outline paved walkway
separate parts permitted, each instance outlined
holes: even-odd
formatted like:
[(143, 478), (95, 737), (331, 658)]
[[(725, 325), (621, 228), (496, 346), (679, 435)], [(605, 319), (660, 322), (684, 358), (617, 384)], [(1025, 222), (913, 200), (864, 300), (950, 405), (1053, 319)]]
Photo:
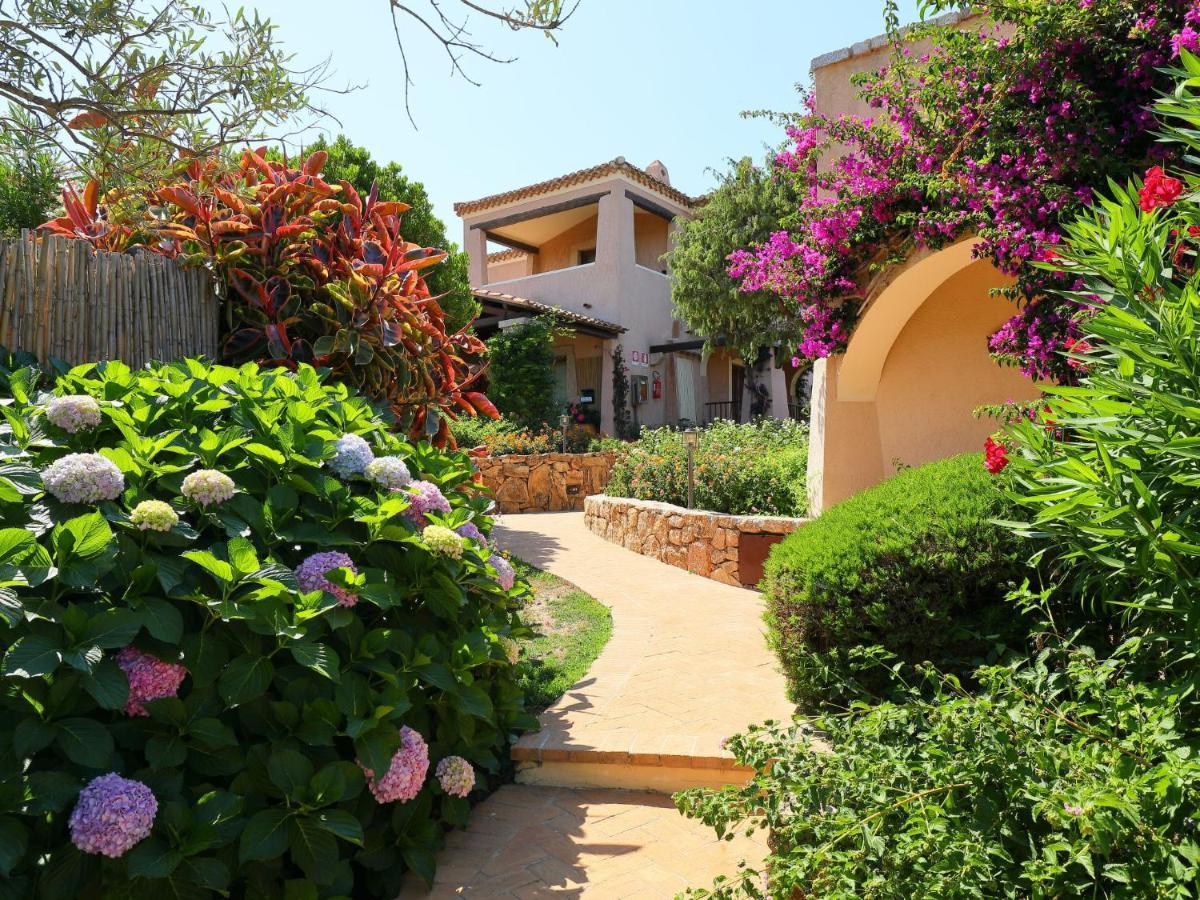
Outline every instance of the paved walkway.
[(520, 783), (502, 788), (473, 811), (469, 828), (449, 836), (432, 892), (412, 885), (401, 897), (576, 897), (594, 900), (671, 897), (689, 886), (707, 886), (717, 874), (733, 874), (743, 858), (756, 867), (765, 854), (761, 834), (724, 843), (706, 826), (680, 816), (667, 793), (688, 786), (739, 782), (747, 776), (721, 746), (722, 739), (752, 723), (791, 716), (782, 678), (764, 641), (759, 594), (712, 581), (633, 553), (597, 537), (585, 528), (581, 512), (506, 516), (493, 532), (496, 545), (574, 584), (612, 608), (614, 635), (585, 678), (541, 716), (541, 732), (524, 736), (512, 749)]
[[(613, 610), (613, 636), (585, 678), (541, 716), (541, 731), (521, 738), (514, 751), (514, 759), (526, 761), (678, 766), (714, 769), (732, 767), (734, 758), (720, 747), (723, 739), (753, 723), (787, 719), (792, 712), (776, 662), (765, 642), (759, 593), (704, 578), (632, 552), (600, 538), (586, 529), (581, 512), (506, 516), (495, 530), (497, 544), (523, 559), (580, 587)], [(696, 784), (712, 781), (697, 772)], [(664, 785), (667, 790), (688, 785)]]

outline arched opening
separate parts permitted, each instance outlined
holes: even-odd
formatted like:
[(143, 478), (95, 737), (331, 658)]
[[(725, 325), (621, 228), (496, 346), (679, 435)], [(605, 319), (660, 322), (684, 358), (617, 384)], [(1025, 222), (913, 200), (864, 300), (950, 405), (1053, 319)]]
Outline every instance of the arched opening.
[(980, 448), (996, 422), (972, 415), (979, 406), (1036, 398), (1037, 387), (1014, 370), (998, 366), (989, 356), (986, 338), (1015, 312), (1012, 303), (990, 292), (1007, 281), (988, 261), (973, 259), (969, 240), (937, 252), (922, 255), (886, 285), (863, 316), (844, 355), (819, 362), (815, 371), (809, 469), (810, 509), (815, 513), (893, 475), (900, 465), (917, 465)]

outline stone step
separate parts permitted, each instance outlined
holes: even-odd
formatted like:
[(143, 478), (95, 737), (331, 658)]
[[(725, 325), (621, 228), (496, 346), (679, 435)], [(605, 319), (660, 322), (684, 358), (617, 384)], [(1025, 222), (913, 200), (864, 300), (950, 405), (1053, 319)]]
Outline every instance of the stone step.
[(595, 736), (588, 740), (573, 739), (556, 729), (547, 728), (540, 732), (524, 735), (514, 746), (510, 754), (517, 765), (517, 783), (572, 788), (604, 788), (669, 793), (695, 787), (716, 787), (732, 784), (744, 784), (752, 774), (752, 769), (737, 764), (732, 755), (721, 747), (719, 738), (704, 736), (612, 733)]

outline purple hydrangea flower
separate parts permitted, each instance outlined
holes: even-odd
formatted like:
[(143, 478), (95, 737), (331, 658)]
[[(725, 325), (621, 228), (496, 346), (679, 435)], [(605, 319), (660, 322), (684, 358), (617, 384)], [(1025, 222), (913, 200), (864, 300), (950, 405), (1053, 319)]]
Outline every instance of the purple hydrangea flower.
[(475, 541), (484, 548), (488, 548), (488, 542), (486, 538), (474, 522), (468, 522), (456, 528), (456, 532), (463, 537)]
[(124, 778), (114, 772), (94, 778), (81, 792), (69, 819), (69, 828), (72, 842), (83, 852), (118, 858), (150, 834), (158, 808), (157, 800), (149, 787), (141, 782)]
[(101, 410), (97, 401), (89, 395), (68, 395), (51, 398), (46, 407), (46, 417), (53, 424), (69, 433), (74, 433), (95, 427), (101, 422)]
[(65, 503), (95, 503), (105, 500), (113, 500), (119, 497), (124, 488), (124, 475), (113, 462), (100, 454), (90, 453), (71, 453), (53, 463), (42, 472), (42, 478), (46, 488), (54, 497)]
[(436, 767), (435, 774), (443, 790), (449, 795), (462, 798), (467, 797), (475, 785), (476, 777), (475, 772), (470, 762), (460, 756), (450, 756), (441, 760)]
[(340, 477), (345, 478), (363, 474), (374, 459), (374, 455), (368, 443), (360, 436), (356, 434), (346, 434), (335, 442), (335, 455), (328, 462), (329, 467)]
[(344, 553), (335, 551), (317, 553), (309, 556), (296, 568), (295, 573), (302, 592), (307, 593), (318, 590), (326, 591), (336, 597), (342, 607), (353, 607), (357, 602), (357, 595), (345, 588), (335, 585), (323, 576), (333, 569), (346, 568), (357, 575), (358, 571), (350, 557)]
[(515, 582), (515, 570), (509, 561), (499, 554), (492, 554), (487, 562), (497, 571), (497, 581), (500, 587), (506, 591), (511, 590)]
[(167, 697), (175, 697), (188, 670), (182, 665), (163, 661), (131, 645), (125, 647), (118, 653), (116, 661), (125, 674), (129, 683), (129, 695), (124, 708), (128, 716), (149, 716), (143, 703)]
[(404, 725), (401, 729), (401, 745), (392, 758), (388, 770), (382, 777), (377, 779), (374, 772), (366, 767), (362, 767), (367, 779), (369, 788), (378, 803), (407, 802), (415, 798), (420, 792), (429, 766), (428, 747), (421, 734)]
[(405, 511), (405, 515), (416, 525), (421, 526), (428, 524), (427, 513), (432, 512), (450, 513), (451, 505), (441, 492), (437, 486), (427, 481), (412, 481), (407, 487), (411, 491), (415, 491), (411, 499), (410, 507)]

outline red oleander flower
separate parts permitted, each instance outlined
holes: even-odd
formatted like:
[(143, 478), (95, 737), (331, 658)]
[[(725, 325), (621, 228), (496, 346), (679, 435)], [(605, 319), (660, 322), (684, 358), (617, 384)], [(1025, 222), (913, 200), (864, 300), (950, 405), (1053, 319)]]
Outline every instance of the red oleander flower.
[(988, 437), (985, 442), (985, 468), (993, 475), (999, 474), (1009, 463), (1007, 446)]
[(1144, 184), (1139, 194), (1141, 210), (1148, 213), (1156, 209), (1168, 207), (1174, 204), (1183, 193), (1184, 185), (1182, 181), (1168, 176), (1162, 168), (1157, 166), (1150, 169), (1146, 174)]

